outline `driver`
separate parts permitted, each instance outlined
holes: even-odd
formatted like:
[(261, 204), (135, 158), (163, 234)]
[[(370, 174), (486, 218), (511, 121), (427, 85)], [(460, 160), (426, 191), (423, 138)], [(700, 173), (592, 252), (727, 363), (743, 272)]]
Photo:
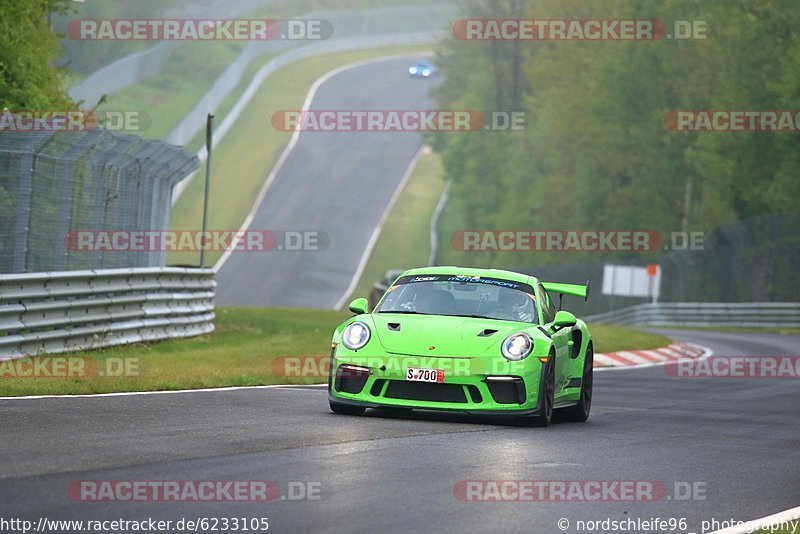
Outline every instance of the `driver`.
[(521, 291), (505, 288), (501, 288), (498, 297), (498, 311), (512, 319), (525, 322), (532, 322), (533, 317), (532, 310), (532, 299), (525, 293)]

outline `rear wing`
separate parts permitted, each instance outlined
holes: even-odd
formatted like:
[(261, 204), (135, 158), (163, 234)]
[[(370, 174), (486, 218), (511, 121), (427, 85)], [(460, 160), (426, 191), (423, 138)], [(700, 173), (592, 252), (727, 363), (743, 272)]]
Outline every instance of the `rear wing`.
[(588, 299), (590, 286), (588, 280), (585, 285), (559, 283), (547, 282), (543, 282), (542, 285), (547, 292), (558, 294), (561, 299), (565, 295), (580, 297), (587, 301)]

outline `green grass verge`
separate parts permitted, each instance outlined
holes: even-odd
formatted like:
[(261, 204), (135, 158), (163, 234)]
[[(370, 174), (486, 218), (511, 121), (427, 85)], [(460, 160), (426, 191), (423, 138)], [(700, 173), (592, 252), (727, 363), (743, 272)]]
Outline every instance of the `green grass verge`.
[(629, 350), (647, 350), (666, 346), (672, 343), (670, 339), (662, 335), (642, 332), (628, 328), (602, 324), (588, 325), (594, 341), (595, 352), (599, 352), (606, 353)]
[[(95, 368), (87, 362), (96, 362), (97, 369), (106, 369), (105, 361), (109, 359), (130, 358), (128, 363), (136, 367), (133, 373), (139, 376), (110, 377), (91, 376), (83, 378), (0, 378), (0, 395), (7, 396), (38, 394), (75, 394), (186, 389), (231, 386), (246, 386), (285, 383), (289, 381), (273, 372), (272, 361), (283, 356), (324, 356), (329, 353), (330, 340), (333, 330), (348, 314), (327, 311), (268, 309), (220, 308), (216, 322), (217, 330), (212, 334), (184, 340), (171, 340), (145, 345), (135, 345), (68, 355), (87, 359), (86, 368)], [(318, 383), (323, 381), (317, 377), (291, 379), (296, 383)]]
[(437, 253), (437, 263), (441, 265), (451, 265), (485, 267), (484, 263), (488, 256), (488, 253), (465, 253), (454, 250), (451, 244), (451, 237), (455, 232), (464, 230), (468, 226), (465, 217), (466, 209), (457, 195), (450, 194), (447, 203), (440, 217), (438, 232), (438, 239), (441, 244)]
[[(70, 354), (70, 357), (84, 358), (86, 369), (107, 369), (108, 361), (125, 362), (130, 372), (125, 376), (94, 376), (63, 378), (43, 378), (9, 377), (9, 371), (0, 365), (0, 396), (109, 393), (114, 392), (189, 389), (234, 386), (249, 386), (282, 383), (320, 383), (326, 380), (321, 376), (285, 377), (281, 371), (284, 367), (273, 363), (283, 357), (315, 357), (323, 360), (329, 354), (330, 338), (335, 327), (347, 317), (347, 313), (329, 311), (241, 308), (219, 308), (216, 322), (217, 330), (212, 334), (184, 340), (170, 340), (157, 343)], [(603, 352), (628, 349), (653, 348), (667, 344), (668, 340), (660, 336), (636, 332), (622, 328), (597, 325), (591, 329), (596, 339), (596, 351)]]
[(187, 43), (177, 48), (160, 74), (108, 97), (107, 102), (98, 107), (98, 111), (139, 111), (146, 117), (140, 125), (140, 130), (134, 133), (146, 138), (163, 140), (189, 111), (193, 108), (213, 83), (238, 56), (244, 47), (241, 43), (230, 41)]
[(387, 270), (426, 266), (430, 256), (430, 225), (431, 219), (445, 186), (442, 176), (442, 159), (437, 153), (429, 153), (421, 156), (405, 188), (388, 217), (381, 234), (352, 297), (367, 297), (374, 283), (383, 278)]

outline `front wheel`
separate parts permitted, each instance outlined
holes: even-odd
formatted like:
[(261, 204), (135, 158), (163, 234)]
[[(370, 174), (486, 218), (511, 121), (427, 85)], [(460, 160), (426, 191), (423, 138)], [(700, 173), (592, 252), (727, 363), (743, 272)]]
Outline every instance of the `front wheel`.
[(330, 406), (331, 411), (337, 414), (344, 415), (363, 415), (366, 409), (365, 407), (335, 403), (331, 401)]
[(569, 408), (563, 410), (563, 414), (568, 421), (585, 422), (589, 417), (592, 401), (593, 379), (593, 347), (590, 341), (586, 352), (582, 377), (580, 398), (577, 404)]
[(539, 404), (541, 408), (539, 414), (530, 418), (529, 422), (532, 426), (539, 427), (546, 427), (550, 424), (553, 414), (555, 383), (555, 354), (551, 352), (547, 361), (545, 364), (545, 368), (542, 374), (542, 383), (540, 383), (540, 396)]

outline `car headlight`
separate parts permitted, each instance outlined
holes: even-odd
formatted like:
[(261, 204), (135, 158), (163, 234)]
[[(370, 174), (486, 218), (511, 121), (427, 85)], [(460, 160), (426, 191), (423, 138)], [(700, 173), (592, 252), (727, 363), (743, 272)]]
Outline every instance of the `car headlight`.
[(364, 322), (356, 321), (347, 326), (344, 331), (342, 337), (343, 344), (350, 350), (358, 350), (364, 347), (369, 340), (371, 335), (369, 327)]
[(519, 333), (509, 336), (503, 343), (501, 349), (502, 355), (507, 359), (511, 361), (520, 361), (529, 355), (532, 351), (534, 343), (531, 337), (524, 333)]
[(431, 72), (430, 70), (426, 69), (424, 71), (423, 69), (422, 75), (426, 77), (430, 76)]
[(416, 67), (412, 67), (409, 69), (409, 73), (412, 75), (413, 75), (417, 74), (418, 70)]

